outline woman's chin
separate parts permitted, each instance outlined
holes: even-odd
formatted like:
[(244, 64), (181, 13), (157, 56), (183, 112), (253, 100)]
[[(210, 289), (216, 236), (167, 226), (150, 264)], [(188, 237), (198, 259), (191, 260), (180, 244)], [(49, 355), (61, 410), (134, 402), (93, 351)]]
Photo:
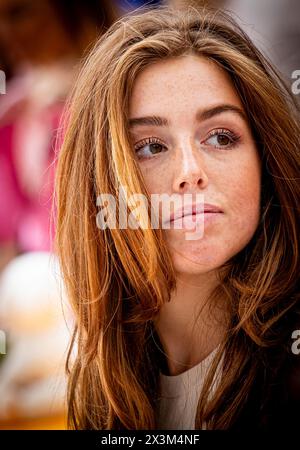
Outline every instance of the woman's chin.
[(177, 273), (194, 274), (203, 274), (216, 269), (222, 266), (225, 261), (221, 258), (214, 252), (198, 254), (183, 252), (172, 250), (171, 253), (174, 269)]

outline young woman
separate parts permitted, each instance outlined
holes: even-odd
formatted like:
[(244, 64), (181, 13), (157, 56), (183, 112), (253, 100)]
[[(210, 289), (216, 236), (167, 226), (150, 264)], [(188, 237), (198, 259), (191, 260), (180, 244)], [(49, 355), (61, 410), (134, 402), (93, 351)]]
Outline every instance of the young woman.
[[(77, 324), (69, 359), (69, 426), (78, 429), (142, 429), (171, 428), (244, 429), (290, 427), (296, 422), (300, 388), (297, 384), (298, 351), (297, 341), (299, 298), (299, 203), (300, 199), (299, 114), (291, 96), (270, 64), (259, 52), (229, 15), (217, 11), (191, 7), (183, 12), (161, 7), (129, 15), (117, 22), (99, 41), (84, 64), (69, 105), (64, 143), (59, 155), (57, 179), (57, 249)], [(109, 195), (115, 199), (117, 216), (123, 206), (118, 201), (121, 186), (126, 188), (126, 212), (132, 215), (137, 205), (128, 198), (143, 193), (151, 207), (135, 215), (140, 227), (113, 226), (99, 227), (99, 195)], [(143, 226), (151, 211), (153, 195), (190, 199), (191, 212), (174, 208), (166, 215), (163, 200), (159, 211), (159, 227)], [(187, 234), (199, 223), (203, 224), (198, 239), (188, 239)], [(181, 216), (186, 220), (180, 228), (177, 223)]]

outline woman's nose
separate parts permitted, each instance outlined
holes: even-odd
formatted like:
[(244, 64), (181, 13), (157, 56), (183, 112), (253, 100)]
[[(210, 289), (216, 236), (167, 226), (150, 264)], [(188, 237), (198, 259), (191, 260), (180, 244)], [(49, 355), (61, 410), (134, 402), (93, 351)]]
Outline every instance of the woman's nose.
[(203, 156), (200, 149), (195, 145), (187, 144), (176, 151), (176, 162), (174, 168), (174, 181), (173, 190), (179, 193), (183, 193), (205, 188), (208, 183), (208, 178)]

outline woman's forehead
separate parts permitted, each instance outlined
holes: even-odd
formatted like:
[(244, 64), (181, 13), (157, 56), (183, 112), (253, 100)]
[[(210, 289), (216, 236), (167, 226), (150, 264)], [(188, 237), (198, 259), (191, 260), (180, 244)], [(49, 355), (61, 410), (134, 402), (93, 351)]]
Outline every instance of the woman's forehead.
[(130, 117), (145, 116), (155, 113), (159, 115), (163, 114), (173, 116), (182, 111), (196, 112), (200, 108), (206, 108), (213, 105), (220, 104), (231, 104), (243, 110), (241, 101), (228, 74), (214, 62), (207, 58), (202, 56), (189, 55), (180, 57), (163, 60), (150, 65), (139, 74), (134, 84), (130, 101)]

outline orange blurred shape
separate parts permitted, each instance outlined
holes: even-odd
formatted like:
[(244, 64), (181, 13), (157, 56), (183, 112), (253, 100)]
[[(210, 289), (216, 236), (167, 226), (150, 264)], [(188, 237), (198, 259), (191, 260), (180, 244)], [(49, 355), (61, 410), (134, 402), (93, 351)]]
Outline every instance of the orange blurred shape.
[(46, 417), (42, 417), (18, 420), (0, 421), (0, 430), (63, 430), (67, 429), (66, 415), (62, 415), (50, 416)]

